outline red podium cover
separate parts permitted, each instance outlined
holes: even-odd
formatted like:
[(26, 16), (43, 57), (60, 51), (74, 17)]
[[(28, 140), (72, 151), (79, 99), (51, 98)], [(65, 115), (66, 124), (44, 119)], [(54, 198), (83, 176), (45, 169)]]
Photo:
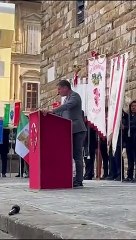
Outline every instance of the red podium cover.
[(30, 181), (30, 188), (35, 189), (51, 189), (72, 188), (73, 182), (73, 173), (72, 160), (73, 156), (72, 151), (72, 126), (71, 121), (58, 116), (51, 114), (47, 114), (45, 117), (41, 111), (37, 111), (30, 114), (30, 151), (29, 155)]

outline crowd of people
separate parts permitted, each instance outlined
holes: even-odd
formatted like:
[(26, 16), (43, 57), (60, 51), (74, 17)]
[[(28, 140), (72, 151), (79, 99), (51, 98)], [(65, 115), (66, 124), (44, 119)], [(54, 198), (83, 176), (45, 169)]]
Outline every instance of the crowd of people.
[[(113, 154), (112, 147), (112, 141), (108, 147), (107, 143), (107, 139), (99, 138), (95, 130), (90, 126), (86, 124), (88, 129), (86, 139), (84, 145), (84, 156), (85, 170), (84, 179), (89, 180), (93, 179), (94, 177), (107, 180), (116, 180), (120, 181), (122, 179), (123, 181), (132, 182), (136, 181), (136, 177), (134, 171), (136, 163), (136, 100), (130, 103), (128, 114), (122, 110), (122, 118), (115, 154)], [(124, 166), (123, 149), (126, 149), (127, 165), (127, 177), (125, 178), (124, 170)], [(103, 165), (103, 174), (101, 177), (101, 165)], [(96, 177), (94, 171), (94, 166), (96, 165)], [(95, 163), (96, 159), (96, 164)]]

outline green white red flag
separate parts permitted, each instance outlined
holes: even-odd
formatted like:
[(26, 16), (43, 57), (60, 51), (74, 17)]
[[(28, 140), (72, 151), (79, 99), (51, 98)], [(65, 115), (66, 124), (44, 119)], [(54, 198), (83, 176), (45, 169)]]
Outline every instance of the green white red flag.
[(5, 103), (4, 106), (4, 112), (3, 125), (4, 127), (17, 126), (18, 126), (20, 113), (20, 104), (22, 103), (18, 102), (15, 102), (11, 103)]
[(21, 157), (28, 163), (29, 163), (29, 121), (27, 117), (22, 111), (20, 114), (20, 119), (19, 124), (17, 130), (16, 144), (15, 148), (15, 152)]

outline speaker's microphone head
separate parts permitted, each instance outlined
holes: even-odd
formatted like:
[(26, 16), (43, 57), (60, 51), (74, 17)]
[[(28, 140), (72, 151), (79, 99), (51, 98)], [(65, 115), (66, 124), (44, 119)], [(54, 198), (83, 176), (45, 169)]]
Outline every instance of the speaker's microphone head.
[(20, 211), (20, 207), (18, 205), (14, 205), (12, 208), (13, 209), (17, 209), (15, 210), (19, 212)]
[(13, 205), (11, 211), (10, 209), (9, 215), (13, 215), (19, 213), (20, 209), (21, 208), (17, 205)]

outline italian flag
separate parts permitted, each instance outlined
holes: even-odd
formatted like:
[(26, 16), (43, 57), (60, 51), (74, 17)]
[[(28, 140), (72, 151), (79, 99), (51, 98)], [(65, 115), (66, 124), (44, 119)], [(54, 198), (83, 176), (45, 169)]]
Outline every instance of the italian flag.
[(17, 130), (16, 144), (15, 148), (15, 152), (28, 163), (29, 163), (29, 121), (28, 119), (22, 111), (20, 114), (20, 119), (19, 124)]
[(6, 103), (4, 106), (4, 114), (3, 125), (4, 127), (13, 126), (18, 126), (19, 121), (20, 109), (20, 102), (15, 102), (13, 103)]

